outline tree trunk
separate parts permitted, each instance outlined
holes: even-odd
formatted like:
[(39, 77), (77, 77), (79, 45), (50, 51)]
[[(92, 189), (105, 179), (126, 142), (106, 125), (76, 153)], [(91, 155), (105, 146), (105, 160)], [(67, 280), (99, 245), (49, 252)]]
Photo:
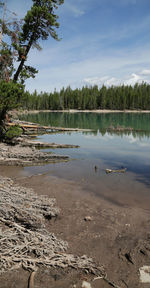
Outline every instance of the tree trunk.
[(13, 79), (14, 82), (17, 82), (19, 75), (22, 70), (24, 65), (25, 59), (22, 59), (16, 72)]
[(0, 111), (0, 125), (3, 125), (4, 121), (6, 118), (7, 109), (4, 109)]
[(26, 58), (29, 52), (33, 42), (34, 34), (33, 34), (30, 39), (27, 46), (25, 53), (25, 55), (22, 55), (22, 58), (18, 68), (14, 76), (13, 81), (16, 82), (17, 82), (19, 76), (23, 68), (24, 64), (26, 60)]

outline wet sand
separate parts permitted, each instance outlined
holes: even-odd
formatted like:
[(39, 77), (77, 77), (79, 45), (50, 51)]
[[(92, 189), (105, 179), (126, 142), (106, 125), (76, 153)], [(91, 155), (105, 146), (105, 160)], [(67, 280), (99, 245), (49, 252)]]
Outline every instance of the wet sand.
[[(146, 265), (150, 265), (150, 235), (149, 231), (150, 219), (150, 213), (146, 204), (137, 205), (134, 199), (135, 195), (131, 186), (126, 196), (126, 205), (118, 205), (117, 201), (109, 201), (105, 198), (93, 192), (85, 183), (56, 177), (46, 174), (41, 175), (25, 176), (23, 168), (17, 167), (12, 167), (0, 166), (0, 175), (5, 176), (12, 177), (14, 181), (20, 185), (33, 188), (38, 195), (44, 194), (56, 198), (57, 204), (61, 210), (59, 217), (54, 221), (47, 221), (47, 228), (50, 232), (54, 232), (58, 238), (69, 241), (69, 252), (80, 256), (85, 254), (95, 260), (98, 266), (103, 267), (109, 279), (121, 288), (129, 287), (134, 288), (146, 288), (150, 287), (150, 283), (148, 284), (140, 283), (139, 267)], [(92, 288), (108, 288), (112, 286), (100, 279), (93, 281), (94, 276), (83, 275), (80, 271), (63, 271), (51, 269), (40, 269), (35, 278), (35, 287), (38, 288), (42, 287), (46, 288), (51, 287), (55, 288), (59, 287), (64, 288), (68, 287), (77, 288), (82, 287), (83, 280), (90, 282)], [(15, 288), (13, 287), (27, 288), (27, 281), (29, 273), (21, 269), (20, 271), (12, 272), (0, 276), (0, 288)], [(102, 195), (105, 195), (105, 186), (101, 184), (100, 190)], [(116, 191), (115, 197), (118, 197), (120, 191)], [(145, 201), (148, 202), (148, 195)], [(119, 200), (123, 203), (123, 198)]]

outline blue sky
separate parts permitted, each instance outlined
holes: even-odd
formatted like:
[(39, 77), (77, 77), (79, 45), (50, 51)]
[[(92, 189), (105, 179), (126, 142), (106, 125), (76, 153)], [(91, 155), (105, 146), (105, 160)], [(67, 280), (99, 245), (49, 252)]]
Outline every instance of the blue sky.
[[(69, 85), (73, 88), (96, 84), (100, 86), (104, 84), (107, 85), (133, 84), (144, 81), (150, 82), (150, 0), (65, 0), (64, 4), (56, 11), (59, 16), (60, 27), (57, 32), (62, 40), (58, 42), (52, 39), (40, 43), (43, 49), (41, 52), (34, 49), (30, 52), (28, 59), (28, 64), (36, 67), (40, 71), (35, 79), (31, 79), (26, 82), (26, 89), (32, 91), (52, 91), (56, 88), (58, 90)], [(26, 10), (30, 8), (32, 0), (7, 0), (7, 5), (9, 9), (15, 12), (20, 16), (23, 16)]]

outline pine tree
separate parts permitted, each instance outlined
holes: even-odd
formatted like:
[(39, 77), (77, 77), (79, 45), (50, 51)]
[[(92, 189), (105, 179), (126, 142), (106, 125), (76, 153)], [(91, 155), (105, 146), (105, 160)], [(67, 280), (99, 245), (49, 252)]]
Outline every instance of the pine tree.
[[(31, 0), (33, 1), (33, 5), (29, 11), (27, 13), (24, 19), (24, 23), (22, 27), (22, 29), (19, 40), (20, 41), (20, 45), (22, 48), (18, 61), (20, 62), (17, 70), (14, 76), (14, 81), (17, 81), (19, 76), (23, 69), (24, 68), (30, 69), (31, 68), (25, 66), (25, 62), (27, 59), (28, 54), (30, 50), (33, 46), (39, 48), (38, 41), (41, 40), (47, 40), (49, 36), (50, 36), (56, 40), (59, 40), (58, 36), (55, 29), (59, 27), (59, 23), (57, 21), (58, 17), (55, 13), (55, 9), (57, 9), (59, 5), (63, 4), (64, 0)], [(35, 72), (33, 69), (31, 72)]]
[[(59, 40), (56, 30), (59, 26), (59, 24), (57, 21), (58, 17), (55, 12), (59, 5), (63, 4), (64, 0), (32, 0), (33, 4), (31, 8), (27, 13), (23, 21), (23, 22), (16, 19), (8, 22), (6, 13), (7, 11), (6, 2), (0, 1), (0, 6), (3, 10), (3, 15), (0, 21), (0, 83), (1, 87), (6, 88), (1, 90), (0, 101), (0, 119), (1, 123), (5, 116), (7, 111), (12, 108), (11, 102), (12, 100), (13, 106), (15, 102), (13, 98), (15, 94), (17, 98), (16, 89), (20, 90), (23, 95), (23, 87), (16, 83), (19, 82), (24, 85), (25, 80), (30, 77), (35, 77), (35, 75), (38, 71), (33, 67), (26, 65), (27, 57), (31, 48), (34, 47), (41, 49), (37, 42), (40, 40), (47, 40), (50, 35), (54, 40)], [(34, 104), (32, 101), (32, 97), (30, 97), (30, 108), (36, 109), (37, 105), (37, 97)], [(20, 64), (15, 72), (14, 63), (17, 60)], [(7, 35), (6, 39), (4, 42), (2, 35)], [(47, 102), (44, 107), (48, 107)], [(12, 89), (12, 93), (10, 93), (10, 88)], [(8, 89), (8, 95), (6, 94)], [(4, 97), (5, 101), (2, 101)], [(27, 105), (29, 106), (29, 102)]]

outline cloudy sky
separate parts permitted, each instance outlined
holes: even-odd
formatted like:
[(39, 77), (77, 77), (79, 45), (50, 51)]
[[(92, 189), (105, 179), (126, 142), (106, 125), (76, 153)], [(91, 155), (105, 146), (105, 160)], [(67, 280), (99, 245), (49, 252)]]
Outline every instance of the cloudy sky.
[[(137, 82), (145, 81), (150, 82), (150, 0), (65, 0), (65, 3), (56, 11), (59, 16), (60, 27), (57, 32), (62, 40), (58, 42), (52, 39), (41, 42), (43, 50), (40, 52), (34, 49), (30, 53), (28, 59), (28, 64), (36, 67), (40, 71), (35, 79), (31, 79), (26, 82), (26, 89), (32, 91), (36, 89), (39, 91), (52, 91), (56, 88), (58, 90), (69, 85), (73, 88), (96, 84), (100, 86), (104, 84), (108, 86), (112, 85), (129, 84), (133, 85)], [(31, 7), (32, 0), (7, 0), (7, 5), (9, 9), (15, 12), (20, 16), (24, 15), (25, 11)]]

